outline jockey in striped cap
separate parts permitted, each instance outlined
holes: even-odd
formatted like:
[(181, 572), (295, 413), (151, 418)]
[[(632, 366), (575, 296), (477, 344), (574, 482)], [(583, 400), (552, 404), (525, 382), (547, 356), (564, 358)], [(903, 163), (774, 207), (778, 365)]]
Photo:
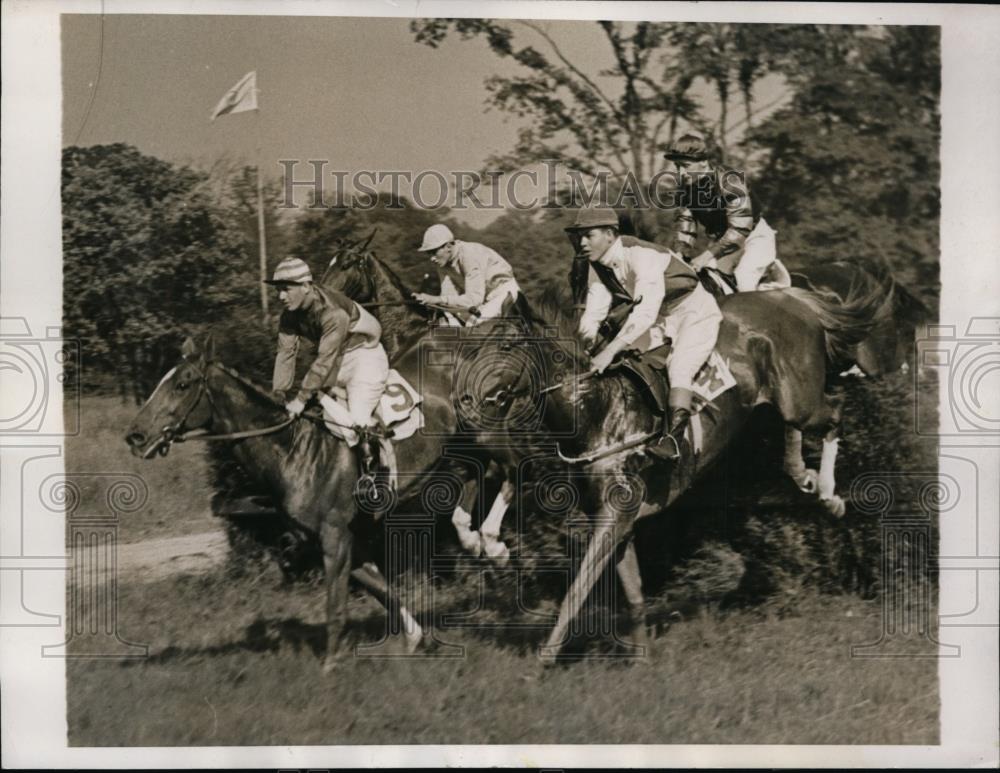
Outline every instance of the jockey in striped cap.
[(374, 447), (368, 440), (366, 429), (373, 425), (372, 415), (384, 391), (389, 371), (387, 355), (380, 342), (381, 326), (373, 315), (338, 290), (314, 285), (310, 269), (305, 262), (295, 257), (287, 257), (276, 267), (272, 280), (264, 280), (277, 288), (284, 309), (279, 320), (278, 345), (273, 374), (273, 390), (283, 396), (292, 388), (295, 376), (296, 357), (300, 339), (305, 338), (315, 345), (316, 356), (295, 397), (285, 405), (289, 415), (294, 417), (302, 413), (308, 402), (337, 385), (347, 392), (347, 410), (336, 403), (327, 405), (327, 410), (342, 427), (349, 445), (360, 443), (363, 470), (367, 475), (374, 466)]
[[(709, 160), (705, 143), (700, 137), (689, 134), (683, 136), (667, 150), (664, 158), (674, 163), (680, 177), (681, 209), (677, 239), (686, 258), (698, 272), (707, 267), (716, 268), (735, 275), (738, 292), (791, 286), (790, 276), (776, 256), (775, 232), (762, 217), (759, 202), (751, 193), (745, 173), (713, 164)], [(709, 247), (692, 259), (689, 253), (694, 245), (698, 224), (702, 225), (711, 241)]]

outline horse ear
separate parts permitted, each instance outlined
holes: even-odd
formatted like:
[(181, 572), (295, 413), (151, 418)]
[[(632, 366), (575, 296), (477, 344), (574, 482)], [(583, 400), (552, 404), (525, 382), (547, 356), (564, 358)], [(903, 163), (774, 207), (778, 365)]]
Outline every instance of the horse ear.
[(182, 345), (181, 350), (182, 357), (186, 359), (190, 359), (197, 355), (199, 350), (192, 337), (187, 337)]
[(206, 361), (213, 361), (215, 358), (215, 343), (213, 334), (209, 331), (205, 336), (203, 345), (204, 357)]

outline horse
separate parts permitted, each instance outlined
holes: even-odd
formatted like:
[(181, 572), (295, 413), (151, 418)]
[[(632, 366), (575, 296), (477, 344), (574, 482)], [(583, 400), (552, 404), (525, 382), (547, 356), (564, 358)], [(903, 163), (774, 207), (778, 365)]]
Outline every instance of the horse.
[(866, 376), (877, 377), (901, 370), (907, 371), (912, 365), (918, 331), (932, 316), (927, 307), (905, 287), (895, 280), (884, 261), (861, 262), (856, 260), (838, 260), (811, 265), (791, 272), (793, 286), (823, 294), (842, 303), (854, 287), (866, 281), (878, 287), (883, 295), (883, 303), (873, 315), (873, 324), (870, 333), (854, 347), (848, 362), (830, 363), (837, 373), (854, 364)]
[[(264, 483), (280, 510), (308, 531), (318, 536), (322, 547), (325, 573), (327, 649), (323, 669), (330, 673), (345, 653), (344, 642), (348, 581), (351, 577), (390, 610), (392, 629), (403, 632), (405, 652), (412, 653), (422, 640), (422, 627), (399, 602), (376, 565), (367, 558), (362, 540), (354, 541), (355, 532), (373, 528), (371, 513), (356, 503), (357, 463), (355, 452), (325, 428), (320, 420), (303, 417), (288, 419), (284, 408), (270, 393), (216, 360), (211, 335), (200, 346), (189, 338), (182, 347), (182, 360), (163, 378), (137, 414), (125, 438), (134, 455), (147, 459), (167, 454), (172, 443), (207, 432), (202, 439), (234, 441), (234, 457), (247, 472)], [(438, 439), (418, 433), (397, 445), (401, 465), (415, 467), (440, 454)], [(447, 401), (429, 394), (422, 405), (426, 415), (443, 425), (454, 413)]]
[[(567, 342), (575, 340), (575, 319), (568, 298), (542, 299), (541, 313), (534, 321), (498, 320), (491, 322), (476, 345), (463, 348), (459, 354), (459, 389), (451, 396), (465, 421), (492, 424), (516, 416), (522, 422), (541, 421), (554, 436), (570, 436), (555, 446), (560, 458), (582, 470), (581, 504), (592, 517), (594, 529), (578, 572), (562, 603), (557, 621), (540, 653), (543, 662), (554, 663), (584, 602), (612, 556), (629, 605), (632, 641), (640, 647), (648, 646), (643, 595), (632, 534), (634, 520), (664, 511), (693, 483), (730, 444), (758, 405), (771, 404), (784, 420), (787, 434), (805, 431), (823, 433), (823, 453), (815, 493), (831, 514), (841, 516), (846, 507), (835, 491), (834, 472), (842, 398), (825, 393), (828, 360), (842, 356), (869, 332), (870, 319), (881, 300), (876, 293), (855, 291), (840, 305), (803, 289), (788, 289), (729, 295), (720, 304), (723, 315), (716, 348), (727, 361), (736, 384), (700, 412), (700, 453), (687, 440), (680, 443), (680, 457), (674, 462), (644, 458), (639, 448), (659, 435), (660, 416), (635, 379), (619, 370), (591, 378), (588, 359)], [(800, 445), (785, 452), (785, 469), (805, 491), (809, 489)]]
[[(441, 356), (430, 351), (454, 347), (454, 338), (434, 340), (431, 331), (440, 324), (438, 317), (440, 311), (415, 301), (404, 283), (388, 264), (378, 258), (368, 247), (373, 235), (363, 243), (343, 243), (336, 251), (320, 281), (325, 286), (338, 290), (372, 311), (382, 325), (382, 339), (391, 364), (423, 393), (438, 394), (450, 404), (452, 369), (428, 367), (427, 362)], [(483, 554), (500, 566), (509, 561), (509, 548), (499, 539), (500, 523), (513, 498), (514, 488), (507, 470), (508, 460), (498, 452), (484, 457), (481, 447), (459, 437), (452, 437), (444, 452), (453, 473), (465, 479), (464, 493), (453, 514), (452, 522), (464, 550), (475, 556)], [(472, 502), (477, 495), (478, 471), (484, 469), (483, 481), (492, 487), (499, 485), (499, 490), (478, 531), (472, 529)], [(428, 464), (419, 471), (432, 474), (435, 460), (427, 460)], [(455, 416), (448, 416), (446, 427), (455, 426)], [(441, 435), (441, 426), (431, 426), (431, 431)], [(455, 330), (456, 338), (463, 331)]]

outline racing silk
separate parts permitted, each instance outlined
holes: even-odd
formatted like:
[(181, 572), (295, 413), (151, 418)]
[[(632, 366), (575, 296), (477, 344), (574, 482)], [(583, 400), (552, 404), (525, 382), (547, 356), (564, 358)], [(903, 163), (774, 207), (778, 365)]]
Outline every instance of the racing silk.
[(273, 390), (286, 392), (293, 386), (299, 341), (302, 336), (316, 345), (316, 358), (304, 377), (297, 397), (305, 403), (320, 391), (335, 384), (344, 353), (360, 348), (374, 348), (380, 346), (381, 326), (371, 314), (339, 291), (314, 285), (300, 309), (283, 311), (279, 321), (278, 344), (273, 373)]
[(747, 237), (762, 216), (756, 201), (751, 194), (745, 173), (723, 167), (712, 167), (708, 172), (696, 175), (696, 182), (681, 188), (681, 202), (683, 207), (678, 218), (679, 228), (677, 239), (687, 251), (693, 246), (697, 232), (697, 225), (701, 224), (712, 241), (708, 249), (716, 258), (728, 255), (741, 249)]
[(626, 236), (617, 238), (600, 259), (590, 263), (591, 272), (584, 311), (579, 324), (580, 333), (585, 339), (596, 340), (602, 322), (615, 305), (637, 301), (615, 340), (625, 346), (631, 345), (659, 319), (668, 315), (699, 286), (698, 274), (675, 253), (652, 243)]
[(441, 280), (441, 304), (463, 308), (473, 308), (481, 305), (504, 284), (511, 282), (514, 278), (510, 264), (494, 250), (482, 244), (455, 240), (455, 255), (448, 265), (438, 268), (438, 273)]

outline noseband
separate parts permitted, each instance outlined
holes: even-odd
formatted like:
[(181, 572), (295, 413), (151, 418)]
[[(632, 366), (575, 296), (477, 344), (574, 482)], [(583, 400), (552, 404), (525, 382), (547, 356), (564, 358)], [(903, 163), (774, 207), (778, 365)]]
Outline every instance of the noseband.
[(213, 416), (215, 412), (215, 405), (209, 389), (206, 375), (191, 363), (186, 364), (198, 375), (199, 390), (181, 419), (163, 428), (159, 440), (151, 446), (143, 458), (147, 458), (156, 452), (165, 457), (173, 443), (180, 443), (190, 440), (212, 441), (219, 440), (236, 440), (262, 436), (278, 432), (293, 423), (299, 417), (290, 417), (279, 424), (257, 429), (217, 434), (210, 434), (205, 430), (196, 429), (184, 431), (184, 425), (191, 414), (200, 403), (203, 396), (208, 400)]

